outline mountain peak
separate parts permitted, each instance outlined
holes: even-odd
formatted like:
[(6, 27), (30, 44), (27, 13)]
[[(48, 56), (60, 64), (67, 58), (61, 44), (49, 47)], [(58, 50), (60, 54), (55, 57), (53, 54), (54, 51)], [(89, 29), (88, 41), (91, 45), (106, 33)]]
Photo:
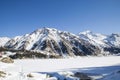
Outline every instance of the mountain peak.
[(60, 31), (54, 28), (43, 27), (43, 28), (38, 29), (33, 32), (34, 33), (41, 33), (46, 34), (54, 32), (53, 33)]
[(78, 33), (81, 34), (91, 34), (93, 32), (89, 30), (87, 30), (83, 32)]

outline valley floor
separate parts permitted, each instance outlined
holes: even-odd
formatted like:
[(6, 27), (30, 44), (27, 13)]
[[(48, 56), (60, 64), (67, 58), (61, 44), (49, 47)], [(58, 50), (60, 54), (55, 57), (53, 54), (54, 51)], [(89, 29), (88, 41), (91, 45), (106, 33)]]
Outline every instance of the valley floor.
[(58, 80), (59, 77), (59, 80), (65, 80), (63, 79), (70, 80), (78, 80), (82, 77), (79, 78), (75, 76), (70, 76), (73, 75), (77, 72), (84, 73), (89, 76), (93, 78), (91, 79), (108, 80), (119, 80), (120, 78), (120, 56), (109, 56), (107, 57), (78, 57), (74, 58), (60, 59), (24, 59), (20, 60), (18, 59), (12, 64), (8, 64), (0, 62), (0, 71), (3, 71), (7, 73), (8, 74), (4, 77), (0, 77), (1, 78), (0, 80)]

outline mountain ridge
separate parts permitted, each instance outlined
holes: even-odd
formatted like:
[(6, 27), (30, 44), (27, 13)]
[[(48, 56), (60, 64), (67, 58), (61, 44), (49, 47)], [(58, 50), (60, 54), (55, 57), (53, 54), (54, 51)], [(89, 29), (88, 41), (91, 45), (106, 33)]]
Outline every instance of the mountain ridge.
[(41, 28), (43, 29), (38, 29), (29, 34), (26, 34), (22, 36), (17, 36), (13, 38), (8, 40), (3, 46), (8, 49), (21, 50), (35, 51), (46, 52), (45, 54), (48, 55), (56, 55), (56, 54), (60, 56), (77, 56), (94, 55), (106, 55), (106, 52), (110, 54), (114, 54), (120, 53), (120, 35), (118, 34), (105, 35), (98, 33), (94, 33), (90, 31), (82, 32), (81, 32), (77, 35), (74, 34), (66, 31), (61, 31), (54, 28)]

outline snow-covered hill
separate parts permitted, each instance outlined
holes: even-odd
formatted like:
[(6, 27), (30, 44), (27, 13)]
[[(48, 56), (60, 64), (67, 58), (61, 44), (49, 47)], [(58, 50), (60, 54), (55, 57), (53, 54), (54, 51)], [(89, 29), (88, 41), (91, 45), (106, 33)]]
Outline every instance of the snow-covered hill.
[(10, 39), (11, 38), (5, 37), (0, 37), (0, 46), (4, 46)]
[(5, 48), (9, 49), (18, 50), (24, 50), (33, 51), (42, 52), (47, 55), (52, 55), (67, 56), (74, 56), (93, 55), (98, 55), (105, 54), (106, 56), (106, 52), (110, 54), (114, 54), (120, 53), (120, 34), (102, 35), (104, 34), (94, 33), (90, 31), (81, 32), (77, 35), (71, 33), (66, 31), (62, 31), (52, 28), (41, 28), (43, 29), (38, 29), (29, 34), (26, 34), (22, 36), (17, 36), (11, 39), (3, 44)]

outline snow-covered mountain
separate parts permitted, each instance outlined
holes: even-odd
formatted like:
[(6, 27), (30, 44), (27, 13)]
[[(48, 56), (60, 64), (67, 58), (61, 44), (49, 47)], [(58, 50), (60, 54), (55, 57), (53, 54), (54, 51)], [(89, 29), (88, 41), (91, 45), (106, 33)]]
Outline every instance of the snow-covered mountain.
[(11, 38), (5, 37), (0, 37), (0, 47), (5, 45), (10, 39)]
[(101, 50), (102, 53), (103, 51), (106, 52), (106, 51), (113, 54), (116, 53), (120, 53), (120, 34), (113, 34), (113, 33), (110, 35), (105, 35), (97, 33), (94, 33), (90, 31), (84, 31), (86, 32), (81, 32), (79, 33), (79, 37), (88, 42), (94, 45), (94, 46), (98, 46)]
[(113, 34), (112, 32), (112, 34), (108, 36), (105, 40), (105, 41), (108, 45), (112, 47), (116, 47), (120, 48), (120, 34)]
[(77, 35), (73, 34), (69, 32), (64, 31), (60, 31), (56, 29), (52, 28), (41, 28), (43, 29), (38, 29), (29, 34), (26, 34), (22, 36), (17, 36), (11, 39), (5, 43), (4, 47), (9, 48), (7, 49), (20, 50), (37, 51), (43, 52), (47, 55), (51, 54), (52, 55), (67, 56), (67, 55), (71, 56), (75, 56), (77, 55), (81, 56), (86, 55), (97, 55), (102, 54), (107, 52), (111, 54), (112, 53), (120, 53), (120, 34), (102, 35), (104, 34), (94, 33), (90, 31), (81, 32)]
[(6, 48), (20, 50), (28, 50), (45, 51), (50, 52), (46, 54), (57, 54), (61, 56), (65, 56), (67, 55), (71, 56), (80, 55), (87, 55), (96, 54), (97, 51), (99, 51), (99, 48), (94, 46), (93, 45), (89, 43), (84, 40), (80, 39), (79, 36), (76, 35), (68, 32), (62, 31), (56, 30), (58, 29), (48, 28), (42, 28), (44, 29), (39, 29), (29, 34), (28, 34), (21, 36), (18, 37), (18, 36), (8, 41), (5, 45)]
[(113, 34), (113, 33), (110, 35), (105, 35), (97, 33), (94, 33), (88, 30), (89, 31), (81, 32), (79, 33), (79, 37), (91, 43), (91, 44), (103, 47), (120, 47), (120, 34)]
[(94, 33), (88, 30), (84, 32), (80, 32), (79, 35), (79, 37), (86, 41), (87, 41), (92, 44), (98, 46), (103, 46), (101, 47), (106, 46), (107, 46), (104, 40), (108, 37), (105, 35), (100, 34), (98, 33)]

